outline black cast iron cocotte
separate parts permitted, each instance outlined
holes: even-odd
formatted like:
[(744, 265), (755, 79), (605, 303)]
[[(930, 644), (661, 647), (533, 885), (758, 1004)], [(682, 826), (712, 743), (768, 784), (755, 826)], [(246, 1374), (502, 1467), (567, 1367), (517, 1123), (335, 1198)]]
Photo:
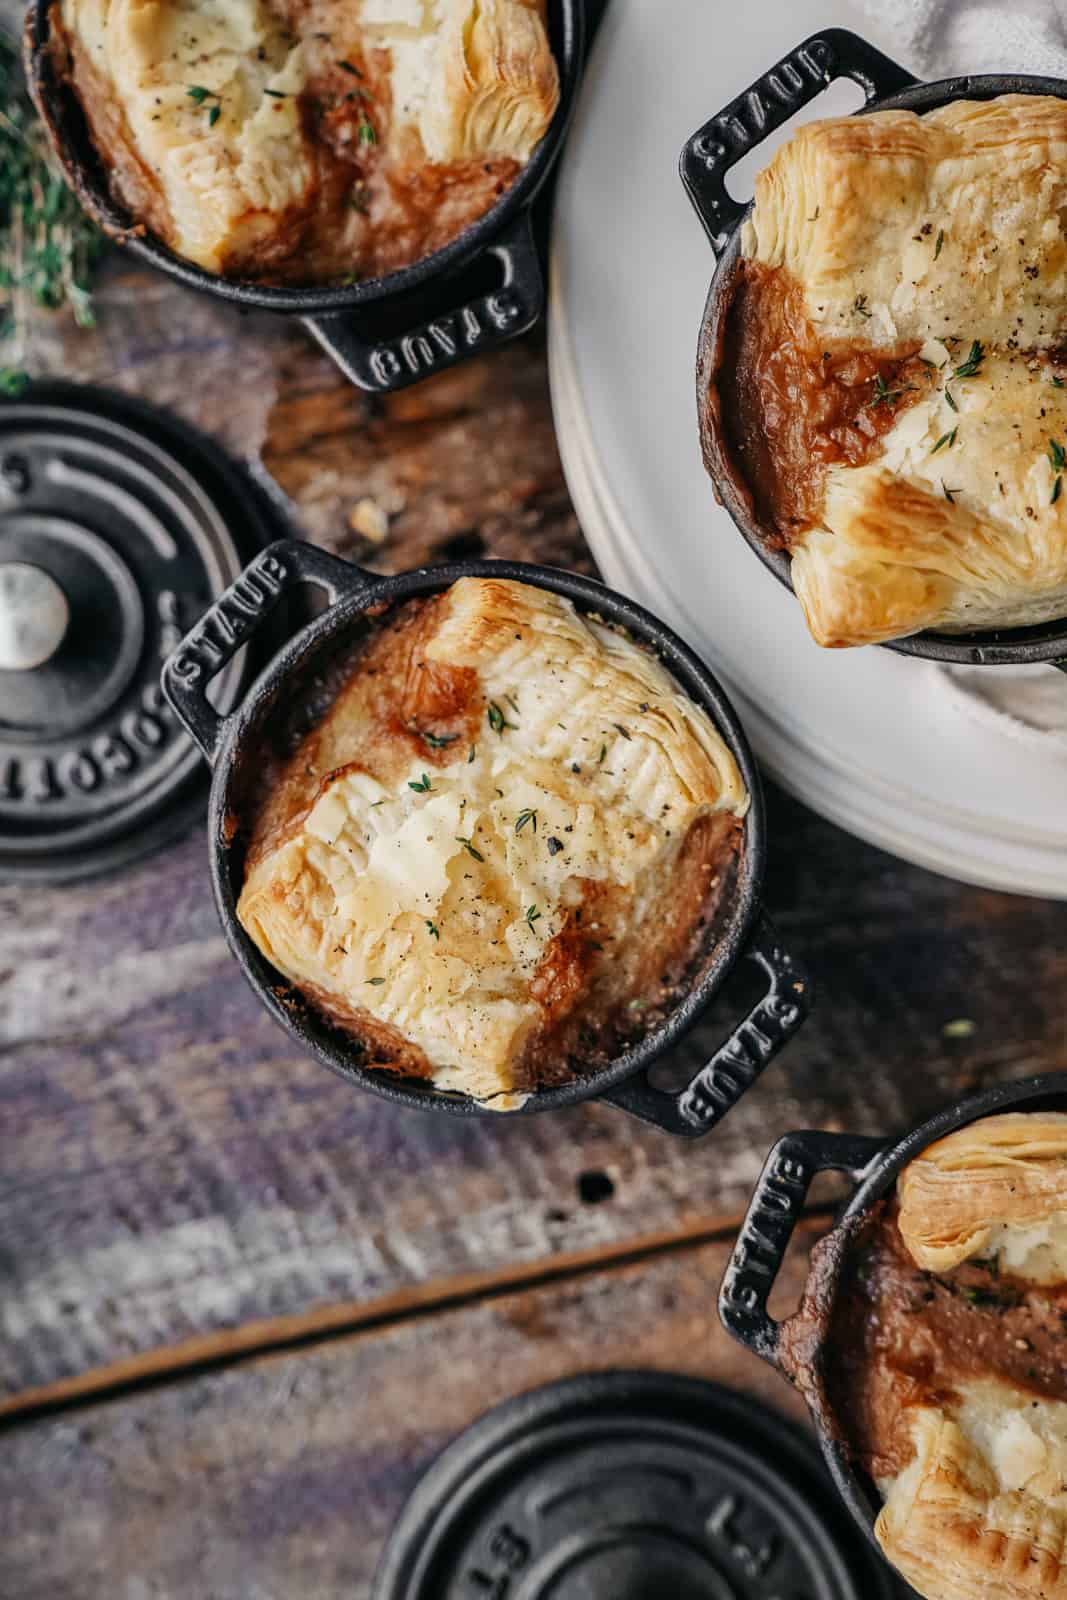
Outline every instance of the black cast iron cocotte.
[(875, 1486), (853, 1463), (826, 1400), (822, 1378), (826, 1329), (851, 1241), (874, 1206), (890, 1194), (902, 1170), (934, 1142), (982, 1118), (1007, 1112), (1067, 1110), (1067, 1079), (1056, 1073), (996, 1085), (956, 1103), (903, 1135), (886, 1139), (818, 1131), (795, 1132), (783, 1136), (771, 1150), (752, 1196), (719, 1291), (719, 1317), (733, 1337), (792, 1381), (781, 1360), (781, 1324), (769, 1316), (768, 1305), (794, 1229), (814, 1179), (824, 1171), (845, 1172), (855, 1187), (837, 1217), (832, 1235), (838, 1247), (819, 1262), (819, 1296), (824, 1328), (810, 1354), (804, 1386), (822, 1451), (838, 1490), (858, 1524), (874, 1542), (873, 1527), (881, 1502)]
[[(866, 100), (856, 115), (887, 109), (906, 109), (922, 114), (960, 99), (989, 99), (1009, 93), (1067, 97), (1067, 80), (1016, 74), (965, 75), (924, 83), (858, 36), (844, 29), (831, 28), (810, 36), (697, 131), (684, 146), (680, 163), (681, 177), (717, 258), (700, 329), (697, 359), (697, 403), (703, 458), (717, 496), (752, 550), (783, 585), (792, 589), (789, 552), (771, 543), (757, 519), (751, 497), (716, 428), (711, 426), (706, 395), (723, 362), (726, 327), (740, 259), (742, 225), (753, 207), (732, 198), (725, 185), (729, 170), (837, 78), (848, 78), (862, 87)], [(965, 664), (1060, 663), (1067, 655), (1067, 618), (1035, 626), (983, 631), (957, 635), (927, 631), (886, 643), (886, 648), (926, 659)]]
[[(182, 284), (246, 308), (298, 316), (353, 384), (372, 392), (393, 392), (519, 336), (537, 323), (544, 309), (545, 288), (532, 226), (531, 208), (561, 149), (574, 106), (584, 51), (584, 0), (548, 0), (548, 29), (560, 76), (560, 101), (551, 126), (510, 188), (489, 210), (440, 250), (382, 278), (352, 284), (278, 287), (222, 277), (177, 256), (115, 202), (76, 94), (64, 75), (50, 21), (57, 0), (33, 0), (26, 20), (25, 55), (30, 89), (70, 186), (100, 229), (140, 258)], [(487, 290), (486, 269), (495, 257), (500, 284)]]
[[(616, 625), (660, 659), (688, 695), (707, 712), (737, 762), (751, 801), (731, 897), (716, 923), (703, 964), (684, 996), (661, 1024), (605, 1066), (559, 1087), (537, 1091), (515, 1115), (554, 1109), (601, 1097), (674, 1134), (696, 1138), (715, 1127), (799, 1027), (810, 1009), (811, 985), (799, 963), (787, 952), (760, 904), (766, 857), (766, 821), (758, 770), (741, 726), (718, 683), (685, 644), (654, 616), (594, 580), (548, 567), (499, 561), (456, 563), (382, 578), (299, 540), (284, 540), (263, 551), (200, 620), (164, 665), (164, 694), (213, 767), (208, 826), (210, 867), (217, 906), (228, 943), (263, 1005), (306, 1049), (347, 1080), (409, 1107), (500, 1117), (471, 1099), (366, 1067), (359, 1044), (304, 1001), (268, 963), (241, 927), (234, 912), (243, 877), (243, 841), (232, 820), (242, 814), (242, 785), (261, 757), (267, 724), (307, 698), (332, 659), (397, 602), (441, 592), (463, 577), (513, 579), (569, 598), (579, 610)], [(741, 957), (754, 961), (768, 979), (765, 995), (680, 1093), (651, 1083), (648, 1070), (694, 1026)], [(285, 597), (305, 584), (325, 591), (328, 607), (278, 650), (235, 711), (221, 718), (205, 695), (210, 682)]]

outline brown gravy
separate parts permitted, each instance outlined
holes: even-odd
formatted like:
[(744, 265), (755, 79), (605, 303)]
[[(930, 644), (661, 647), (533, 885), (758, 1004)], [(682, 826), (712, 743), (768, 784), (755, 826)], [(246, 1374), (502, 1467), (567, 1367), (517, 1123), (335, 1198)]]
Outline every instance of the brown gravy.
[[(832, 1308), (819, 1307), (819, 1263), (812, 1264), (815, 1290), (786, 1328), (786, 1358), (798, 1383), (808, 1388), (812, 1378), (807, 1359), (813, 1318), (821, 1325), (821, 1370), (817, 1386), (850, 1451), (874, 1479), (895, 1476), (910, 1460), (911, 1448), (905, 1407), (948, 1399), (961, 1381), (992, 1376), (1051, 1399), (1067, 1400), (1067, 1285), (1041, 1286), (1000, 1273), (994, 1263), (970, 1262), (942, 1275), (924, 1272), (915, 1266), (900, 1236), (895, 1200), (880, 1203), (845, 1247), (842, 1270)], [(833, 1234), (817, 1250), (834, 1249)]]
[[(640, 928), (632, 926), (629, 894), (622, 886), (586, 880), (562, 930), (547, 944), (529, 988), (542, 1013), (514, 1073), (518, 1090), (555, 1086), (598, 1070), (664, 1021), (699, 975), (732, 903), (743, 842), (743, 824), (729, 814), (699, 818), (689, 830)], [(275, 729), (273, 748), (265, 741), (233, 829), (247, 842), (246, 870), (298, 830), (330, 779), (345, 767), (359, 767), (387, 785), (399, 781), (415, 759), (431, 774), (463, 761), (484, 734), (485, 706), (476, 672), (428, 660), (424, 648), (436, 632), (446, 596), (406, 601), (388, 613), (330, 673), (322, 716), (296, 743), (286, 729)], [(302, 996), (365, 1046), (368, 1066), (418, 1077), (432, 1077), (432, 1064), (402, 1034), (365, 1011), (309, 984)], [(302, 1003), (289, 988), (278, 991), (286, 1003)]]
[(822, 346), (804, 310), (802, 287), (784, 270), (745, 260), (739, 262), (725, 321), (722, 359), (709, 398), (712, 425), (720, 424), (728, 456), (751, 495), (758, 520), (776, 546), (789, 548), (794, 538), (818, 519), (827, 467), (840, 462), (855, 466), (867, 462), (898, 415), (930, 386), (935, 376), (917, 357), (915, 346), (889, 355), (859, 347), (829, 351)]

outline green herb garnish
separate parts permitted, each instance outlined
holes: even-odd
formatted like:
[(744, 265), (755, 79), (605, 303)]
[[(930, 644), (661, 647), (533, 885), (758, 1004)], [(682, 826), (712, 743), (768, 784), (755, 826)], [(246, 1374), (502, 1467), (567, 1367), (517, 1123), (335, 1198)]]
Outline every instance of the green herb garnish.
[(1062, 486), (1062, 477), (1058, 474), (1054, 481), (1050, 498), (1050, 504), (1055, 504), (1060, 497)]
[(465, 838), (460, 836), (456, 836), (456, 842), (460, 843), (471, 857), (480, 863), (484, 863), (485, 858), (473, 844), (471, 838)]
[(1063, 471), (1067, 464), (1067, 457), (1062, 446), (1055, 439), (1050, 439), (1048, 454), (1051, 464), (1056, 471)]
[(602, 765), (606, 757), (607, 752), (607, 748), (606, 744), (602, 744), (598, 759), (598, 765)]
[(515, 830), (516, 834), (521, 833), (525, 826), (532, 823), (534, 833), (537, 833), (538, 823), (538, 814), (536, 810), (525, 809), (519, 814), (515, 824)]
[(367, 980), (370, 986), (381, 986), (385, 984), (386, 980), (384, 977), (374, 977), (368, 980)]
[(866, 294), (859, 294), (854, 301), (853, 309), (862, 316), (869, 319), (873, 314), (868, 308), (868, 298)]
[(950, 408), (954, 413), (958, 413), (958, 405), (951, 392), (946, 386), (944, 393), (946, 401)]
[(432, 921), (426, 918), (425, 925), (427, 930), (434, 939), (440, 941), (440, 932), (438, 926)]
[(1063, 389), (1065, 386), (1064, 381), (1057, 375), (1053, 375), (1051, 379), (1052, 386), (1058, 389)]
[(507, 729), (514, 729), (515, 725), (507, 721), (501, 708), (495, 701), (488, 704), (487, 716), (490, 728), (499, 735)]
[(868, 403), (869, 409), (875, 409), (881, 405), (892, 405), (904, 393), (912, 389), (914, 385), (906, 385), (893, 389), (888, 386), (882, 374), (878, 374), (874, 379), (875, 393), (872, 399)]
[(203, 106), (208, 102), (212, 102), (208, 111), (208, 127), (214, 127), (221, 115), (221, 104), (219, 94), (199, 85), (187, 88), (187, 94), (199, 108)]
[(528, 925), (532, 928), (542, 915), (536, 906), (532, 905), (526, 909), (525, 918)]
[(0, 393), (12, 398), (23, 392), (30, 380), (30, 347), (38, 331), (32, 316), (34, 308), (56, 310), (69, 304), (79, 327), (95, 325), (88, 284), (103, 240), (69, 190), (46, 133), (23, 86), (17, 47), (0, 31), (0, 313), (0, 340), (3, 344)]
[(958, 426), (954, 426), (950, 431), (942, 435), (937, 441), (931, 450), (931, 454), (936, 453), (943, 447), (951, 448), (955, 443), (958, 431)]
[(944, 229), (938, 231), (935, 243), (934, 256), (933, 258), (936, 262), (941, 252), (945, 238)]
[(429, 730), (419, 730), (419, 736), (433, 749), (438, 750), (446, 748), (459, 739), (459, 734), (439, 735)]
[(431, 780), (424, 772), (419, 781), (409, 781), (408, 786), (411, 790), (420, 793), (430, 792), (432, 788)]
[(473, 764), (476, 754), (476, 745), (471, 745), (468, 752), (467, 764)]
[(377, 136), (373, 125), (364, 113), (360, 120), (358, 131), (358, 143), (362, 146), (374, 146), (377, 142)]
[(943, 479), (940, 479), (945, 499), (951, 504), (955, 504), (955, 495), (962, 491), (958, 488), (951, 488), (947, 487)]
[(264, 95), (272, 98), (283, 99), (288, 97), (286, 93), (281, 91), (265, 88), (263, 91)]
[(974, 339), (967, 357), (955, 370), (953, 375), (957, 378), (966, 378), (976, 375), (980, 370), (985, 354), (984, 347), (980, 341)]

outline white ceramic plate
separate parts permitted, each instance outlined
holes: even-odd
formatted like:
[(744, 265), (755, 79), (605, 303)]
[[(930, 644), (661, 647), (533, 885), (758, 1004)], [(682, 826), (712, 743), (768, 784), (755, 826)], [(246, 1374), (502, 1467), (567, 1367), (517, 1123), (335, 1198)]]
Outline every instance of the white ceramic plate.
[[(796, 602), (761, 566), (713, 497), (700, 460), (693, 379), (697, 333), (714, 259), (676, 173), (685, 138), (793, 46), (819, 27), (845, 24), (872, 37), (871, 25), (846, 5), (793, 0), (738, 9), (719, 0), (671, 0), (667, 25), (662, 7), (643, 0), (614, 0), (597, 40), (561, 180), (555, 221), (550, 372), (564, 467), (583, 526), (607, 579), (664, 616), (703, 653), (733, 693), (758, 754), (770, 773), (824, 816), (894, 853), (962, 880), (1008, 890), (1067, 898), (1067, 755), (1061, 741), (1014, 737), (949, 692), (937, 667), (880, 649), (826, 652), (810, 641)], [(803, 117), (853, 109), (860, 91), (839, 83)], [(788, 127), (737, 170), (737, 193)]]

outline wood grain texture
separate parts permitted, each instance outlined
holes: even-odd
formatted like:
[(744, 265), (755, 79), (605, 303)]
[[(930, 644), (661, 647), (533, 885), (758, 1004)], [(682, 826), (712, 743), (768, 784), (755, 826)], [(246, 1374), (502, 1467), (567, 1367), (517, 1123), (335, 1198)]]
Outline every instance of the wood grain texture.
[[(223, 947), (197, 833), (125, 874), (65, 890), (0, 890), (0, 1399), (249, 1324), (383, 1302), (535, 1263), (721, 1222), (739, 1213), (772, 1137), (799, 1124), (890, 1132), (974, 1084), (1067, 1064), (1067, 907), (964, 889), (868, 849), (781, 796), (772, 796), (768, 903), (789, 943), (811, 964), (820, 992), (815, 1018), (713, 1140), (685, 1146), (599, 1105), (544, 1119), (469, 1121), (405, 1112), (351, 1090), (303, 1057), (258, 1008)], [(383, 404), (355, 394), (293, 323), (239, 314), (116, 262), (103, 278), (98, 331), (79, 335), (62, 318), (41, 330), (44, 365), (145, 394), (220, 435), (235, 451), (266, 465), (291, 498), (299, 524), (326, 544), (382, 568), (482, 551), (589, 567), (555, 454), (542, 344), (534, 339)], [(685, 1056), (695, 1066), (743, 1007), (734, 986)], [(581, 1201), (578, 1180), (588, 1170), (606, 1172), (614, 1193), (598, 1205)], [(944, 1041), (943, 1023), (965, 1015), (978, 1024), (972, 1039)]]
[[(15, 1600), (90, 1600), (196, 1596), (219, 1600), (366, 1600), (382, 1545), (415, 1483), (440, 1449), (488, 1407), (543, 1382), (593, 1369), (648, 1367), (709, 1377), (746, 1391), (799, 1419), (803, 1411), (795, 1394), (770, 1369), (729, 1340), (716, 1319), (714, 1301), (728, 1246), (720, 1244), (675, 1253), (624, 1271), (599, 1273), (282, 1356), (262, 1359), (10, 1430), (0, 1442), (0, 1595)], [(783, 1292), (796, 1300), (811, 1235), (799, 1238), (783, 1272)]]

